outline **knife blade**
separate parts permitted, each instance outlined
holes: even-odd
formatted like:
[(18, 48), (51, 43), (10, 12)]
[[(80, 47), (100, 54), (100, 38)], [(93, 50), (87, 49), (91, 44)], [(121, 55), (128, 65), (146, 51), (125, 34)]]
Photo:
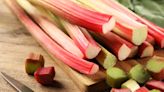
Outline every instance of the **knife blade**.
[(1, 72), (1, 74), (3, 78), (4, 79), (13, 87), (19, 92), (34, 92), (34, 91), (23, 84), (17, 80), (11, 77), (5, 73), (3, 72)]

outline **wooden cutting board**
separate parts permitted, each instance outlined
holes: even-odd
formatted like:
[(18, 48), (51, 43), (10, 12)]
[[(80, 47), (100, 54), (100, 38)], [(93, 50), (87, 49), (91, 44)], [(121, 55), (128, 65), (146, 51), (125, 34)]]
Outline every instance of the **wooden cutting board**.
[[(105, 77), (104, 70), (100, 70), (97, 74), (91, 76), (87, 76), (79, 73), (73, 70), (66, 65), (61, 62), (53, 57), (52, 59), (50, 56), (47, 52), (43, 50), (41, 46), (34, 40), (28, 32), (11, 12), (8, 8), (4, 3), (4, 0), (0, 0), (0, 51), (0, 71), (2, 71), (7, 73), (17, 79), (31, 88), (35, 91), (38, 92), (88, 92), (104, 92), (104, 90), (108, 87), (105, 82)], [(55, 66), (56, 70), (57, 73), (55, 78), (56, 82), (54, 86), (52, 87), (46, 87), (42, 86), (36, 82), (32, 76), (29, 76), (25, 73), (24, 68), (24, 61), (25, 57), (31, 52), (40, 53), (45, 56), (46, 60), (46, 66)], [(0, 92), (14, 92), (14, 89), (10, 86), (0, 77)], [(155, 52), (157, 55), (162, 56), (164, 57), (164, 50), (159, 50)], [(141, 61), (145, 60), (143, 59), (144, 60), (139, 60)]]

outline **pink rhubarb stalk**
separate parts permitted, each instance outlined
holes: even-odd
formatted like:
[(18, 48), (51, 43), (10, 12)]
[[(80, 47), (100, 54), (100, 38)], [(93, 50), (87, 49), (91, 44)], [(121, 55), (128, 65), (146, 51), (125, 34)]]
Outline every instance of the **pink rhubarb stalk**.
[(57, 58), (72, 68), (82, 73), (87, 74), (92, 74), (96, 73), (99, 69), (99, 66), (91, 62), (89, 62), (78, 57), (72, 54), (65, 50), (61, 47), (46, 34), (44, 33), (42, 29), (31, 20), (23, 10), (16, 2), (15, 0), (6, 0), (6, 2), (8, 5), (17, 16), (19, 19), (24, 25), (28, 30), (36, 39), (45, 49), (55, 57)]
[(98, 55), (101, 50), (101, 48), (98, 44), (92, 37), (89, 33), (85, 28), (81, 28), (80, 26), (80, 28), (86, 38), (89, 42), (91, 46), (93, 49), (90, 49), (88, 53), (90, 53), (95, 57)]
[[(30, 0), (34, 3), (42, 5), (44, 7), (49, 9), (53, 12), (59, 16), (64, 18), (68, 20), (70, 22), (79, 26), (81, 26), (85, 28), (89, 29), (95, 32), (102, 33), (106, 33), (110, 31), (114, 28), (115, 24), (115, 20), (112, 16), (103, 14), (101, 14), (98, 12), (94, 12), (88, 9), (84, 8), (81, 7), (76, 4), (70, 0)], [(105, 21), (101, 19), (106, 19)], [(98, 17), (93, 17), (93, 16), (97, 16)], [(89, 15), (91, 16), (88, 16)]]
[(84, 56), (82, 52), (80, 50), (75, 44), (71, 38), (69, 37), (62, 31), (58, 28), (57, 27), (52, 21), (48, 20), (48, 18), (40, 11), (30, 3), (26, 0), (17, 0), (17, 1), (22, 8), (29, 13), (36, 22), (37, 23), (39, 24), (42, 29), (44, 29), (45, 32), (55, 41), (65, 49), (71, 53), (81, 58), (85, 57)]
[(78, 26), (71, 24), (68, 22), (64, 20), (60, 19), (63, 26), (67, 32), (74, 41), (75, 43), (80, 49), (83, 53), (87, 59), (92, 59), (96, 57), (100, 51), (102, 49), (97, 45), (95, 45), (94, 40), (90, 38), (88, 33), (88, 36), (86, 32), (84, 34), (82, 31)]

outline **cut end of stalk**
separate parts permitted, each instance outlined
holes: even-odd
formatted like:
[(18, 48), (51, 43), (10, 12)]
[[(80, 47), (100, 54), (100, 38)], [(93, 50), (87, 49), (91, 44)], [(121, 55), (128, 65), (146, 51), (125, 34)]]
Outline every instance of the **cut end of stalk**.
[(104, 64), (103, 65), (105, 69), (107, 69), (114, 66), (116, 64), (117, 58), (114, 56), (109, 56), (104, 60)]
[(124, 46), (123, 44), (118, 53), (118, 59), (120, 60), (124, 60), (128, 57), (131, 52), (131, 49), (129, 48), (124, 44)]
[(95, 64), (94, 64), (92, 68), (93, 69), (91, 69), (89, 74), (91, 75), (97, 73), (99, 70), (99, 66)]
[(115, 26), (115, 22), (116, 22), (114, 17), (113, 17), (108, 21), (110, 22), (108, 22), (103, 25), (103, 33), (105, 33), (105, 34), (111, 31), (112, 31), (112, 30)]
[(153, 56), (154, 51), (154, 47), (152, 46), (148, 46), (147, 49), (146, 47), (140, 57), (142, 58), (145, 57)]
[(150, 76), (147, 70), (145, 70), (143, 66), (139, 64), (138, 64), (133, 67), (132, 68), (129, 72), (129, 77), (133, 79), (139, 83), (143, 84), (144, 83), (149, 80)]
[(101, 48), (99, 48), (91, 44), (89, 44), (87, 49), (86, 52), (86, 56), (88, 59), (92, 59), (96, 57), (99, 53), (101, 50)]
[(147, 27), (145, 27), (138, 29), (134, 29), (133, 33), (132, 42), (136, 45), (140, 45), (145, 41), (147, 37), (147, 32), (148, 34), (147, 30)]

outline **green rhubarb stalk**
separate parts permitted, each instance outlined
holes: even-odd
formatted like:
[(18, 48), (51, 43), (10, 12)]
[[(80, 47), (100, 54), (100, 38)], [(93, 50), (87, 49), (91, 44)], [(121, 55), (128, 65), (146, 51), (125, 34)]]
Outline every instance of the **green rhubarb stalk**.
[(162, 57), (155, 56), (153, 57), (147, 62), (146, 67), (150, 73), (153, 78), (159, 80), (164, 80), (164, 58)]
[(144, 83), (149, 80), (150, 76), (147, 70), (145, 70), (143, 66), (140, 64), (138, 64), (134, 66), (129, 72), (129, 74), (128, 74), (131, 79), (133, 79), (139, 83), (143, 84)]
[(125, 72), (121, 69), (116, 67), (112, 67), (112, 68), (107, 69), (106, 73), (107, 75), (107, 79), (106, 80), (108, 85), (112, 87), (118, 88), (122, 86), (120, 85), (128, 79), (128, 78)]
[(112, 67), (116, 64), (117, 60), (116, 56), (115, 56), (102, 46), (99, 47), (101, 47), (101, 51), (100, 52), (96, 58), (96, 59), (100, 65), (101, 65), (106, 69), (111, 68)]

